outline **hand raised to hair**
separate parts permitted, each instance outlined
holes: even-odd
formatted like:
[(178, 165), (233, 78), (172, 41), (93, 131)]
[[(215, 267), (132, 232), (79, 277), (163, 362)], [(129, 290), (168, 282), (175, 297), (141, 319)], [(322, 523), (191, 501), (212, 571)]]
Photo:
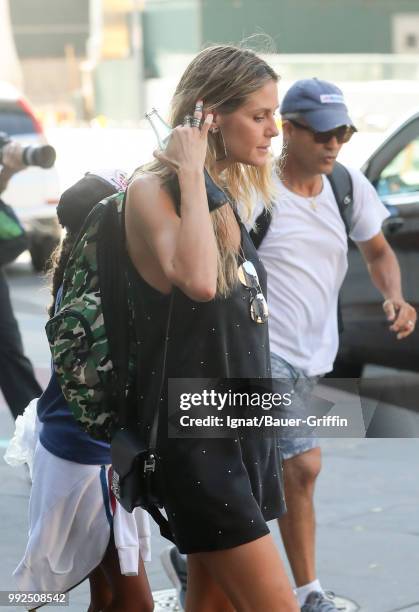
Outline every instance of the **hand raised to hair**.
[[(208, 132), (213, 120), (213, 114), (208, 114), (202, 124), (201, 128), (188, 125), (178, 126), (171, 133), (168, 144), (165, 150), (157, 150), (153, 154), (158, 160), (178, 173), (185, 171), (192, 172), (197, 171), (201, 172), (204, 167), (207, 151), (207, 142)], [(198, 102), (193, 116), (200, 121), (202, 118), (202, 102)]]

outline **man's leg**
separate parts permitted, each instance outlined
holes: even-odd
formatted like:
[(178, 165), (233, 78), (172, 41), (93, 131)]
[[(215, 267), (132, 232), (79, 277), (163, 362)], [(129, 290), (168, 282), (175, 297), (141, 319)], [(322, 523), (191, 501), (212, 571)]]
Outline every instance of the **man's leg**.
[[(337, 609), (324, 593), (317, 577), (316, 570), (314, 489), (316, 480), (321, 468), (321, 453), (317, 439), (313, 437), (287, 437), (281, 438), (280, 443), (283, 460), (283, 473), (287, 513), (277, 520), (296, 585), (296, 595), (303, 612), (333, 612)], [(293, 400), (288, 416), (302, 417), (307, 416), (311, 393), (318, 379), (317, 377), (307, 377), (300, 371), (275, 354), (271, 354), (272, 374), (273, 378), (291, 381), (293, 388)]]
[(12, 413), (15, 419), (21, 413), (31, 400), (41, 395), (42, 390), (35, 377), (31, 363), (28, 358), (24, 355), (22, 342), (17, 322), (14, 316), (6, 279), (4, 272), (0, 267), (0, 387)]

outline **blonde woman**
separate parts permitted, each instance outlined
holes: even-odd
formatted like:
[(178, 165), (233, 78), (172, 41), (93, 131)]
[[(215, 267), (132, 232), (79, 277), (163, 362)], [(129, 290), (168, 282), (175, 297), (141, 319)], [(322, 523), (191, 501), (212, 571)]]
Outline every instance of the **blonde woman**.
[[(270, 377), (270, 369), (266, 298), (266, 275), (251, 242), (232, 205), (227, 204), (210, 213), (204, 183), (204, 168), (228, 191), (233, 201), (250, 202), (253, 190), (258, 189), (268, 202), (271, 195), (270, 142), (277, 133), (274, 114), (277, 108), (277, 74), (252, 51), (224, 45), (205, 49), (190, 63), (179, 83), (172, 102), (171, 123), (174, 129), (165, 151), (155, 152), (156, 161), (137, 172), (127, 191), (126, 231), (138, 331), (143, 353), (140, 390), (145, 417), (161, 401), (159, 439), (159, 486), (174, 541), (181, 552), (188, 554), (188, 589), (186, 605), (187, 611), (296, 612), (296, 602), (266, 522), (285, 511), (278, 445), (274, 439), (167, 439), (167, 387), (160, 388), (169, 303), (172, 311), (164, 378), (214, 378)], [(253, 289), (243, 285), (243, 263), (248, 270), (252, 263)], [(180, 198), (171, 187), (174, 174), (179, 182)]]

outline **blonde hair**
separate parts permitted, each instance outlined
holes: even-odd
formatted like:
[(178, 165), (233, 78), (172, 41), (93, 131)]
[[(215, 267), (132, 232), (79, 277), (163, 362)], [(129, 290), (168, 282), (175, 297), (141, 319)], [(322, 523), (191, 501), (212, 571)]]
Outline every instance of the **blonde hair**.
[[(277, 82), (279, 77), (268, 64), (251, 50), (230, 45), (215, 45), (202, 50), (192, 61), (186, 69), (177, 86), (171, 105), (170, 124), (174, 127), (182, 124), (186, 114), (193, 114), (196, 100), (203, 99), (206, 111), (216, 111), (222, 114), (232, 113), (244, 104), (249, 96), (261, 88), (270, 80)], [(244, 216), (250, 217), (253, 201), (257, 192), (268, 207), (273, 198), (272, 173), (271, 161), (261, 167), (255, 167), (237, 162), (229, 165), (219, 178), (221, 185), (230, 195), (235, 202), (240, 202), (244, 209)], [(212, 212), (211, 216), (218, 247), (218, 267), (217, 294), (226, 296), (237, 283), (237, 256), (228, 234), (225, 206)], [(208, 136), (208, 147), (205, 165), (209, 173), (214, 177), (217, 155), (222, 147), (219, 132), (215, 134), (210, 132)], [(168, 183), (174, 172), (157, 160), (139, 170), (155, 173), (160, 177), (163, 185)]]

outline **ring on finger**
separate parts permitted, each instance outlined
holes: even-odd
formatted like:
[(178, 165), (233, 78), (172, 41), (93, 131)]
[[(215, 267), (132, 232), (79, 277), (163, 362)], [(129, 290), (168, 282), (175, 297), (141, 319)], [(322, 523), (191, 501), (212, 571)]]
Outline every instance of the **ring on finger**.
[(183, 122), (184, 127), (185, 126), (189, 126), (189, 128), (192, 124), (193, 117), (190, 115), (185, 115)]
[(201, 120), (199, 118), (195, 117), (193, 117), (191, 122), (191, 126), (193, 127), (200, 128), (201, 122)]
[(197, 103), (195, 106), (195, 112), (197, 112), (202, 113), (203, 111), (203, 104)]

